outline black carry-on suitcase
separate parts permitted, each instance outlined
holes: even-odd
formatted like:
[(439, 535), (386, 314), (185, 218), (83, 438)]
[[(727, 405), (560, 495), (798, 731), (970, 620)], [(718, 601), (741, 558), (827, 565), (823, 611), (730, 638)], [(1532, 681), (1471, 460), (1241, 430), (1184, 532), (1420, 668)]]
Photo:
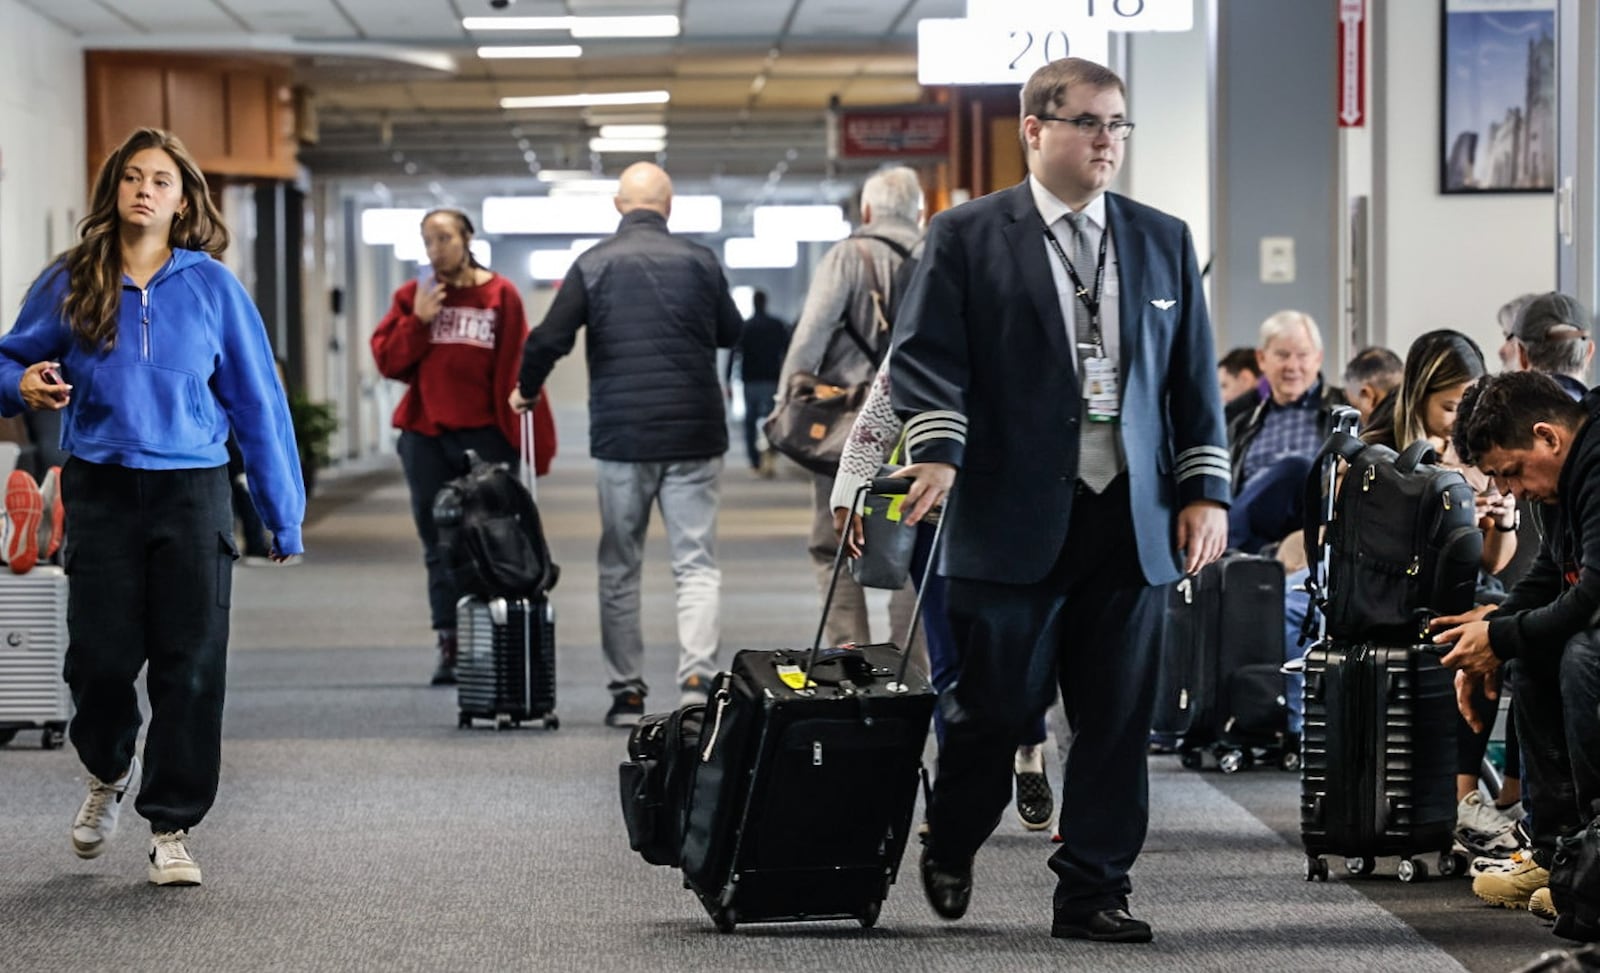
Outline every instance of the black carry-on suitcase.
[[(1451, 854), (1456, 816), (1454, 777), (1456, 714), (1453, 674), (1440, 665), (1441, 648), (1430, 644), (1390, 646), (1327, 637), (1329, 556), (1325, 541), (1314, 549), (1317, 538), (1307, 537), (1308, 551), (1317, 550), (1321, 557), (1312, 557), (1309, 585), (1318, 637), (1304, 655), (1304, 726), (1302, 736), (1301, 828), (1307, 880), (1326, 880), (1330, 871), (1324, 855), (1343, 857), (1346, 870), (1353, 875), (1371, 874), (1377, 857), (1399, 856), (1398, 877), (1406, 883), (1428, 877), (1429, 868), (1421, 856), (1435, 855), (1440, 875), (1463, 872), (1467, 863)], [(1329, 456), (1308, 485), (1308, 503), (1322, 525), (1333, 520), (1337, 461)], [(1335, 436), (1353, 429), (1354, 410), (1340, 409), (1335, 419)]]
[(1456, 817), (1454, 777), (1456, 714), (1453, 672), (1440, 666), (1437, 646), (1394, 647), (1320, 642), (1306, 654), (1301, 811), (1301, 832), (1306, 854), (1306, 879), (1327, 879), (1329, 869), (1323, 855), (1341, 856), (1352, 875), (1371, 874), (1377, 857), (1400, 856), (1398, 875), (1405, 883), (1428, 877), (1429, 867), (1419, 856), (1436, 854), (1440, 875), (1459, 874), (1467, 863), (1451, 854)]
[[(686, 819), (682, 861), (686, 886), (696, 893), (720, 932), (731, 932), (738, 923), (855, 918), (864, 928), (874, 925), (902, 858), (912, 821), (923, 753), (936, 696), (927, 676), (891, 643), (821, 650), (821, 625), (810, 650), (741, 651), (713, 682)], [(903, 492), (908, 481), (875, 481), (869, 487), (873, 493)], [(843, 544), (833, 566), (835, 584), (843, 558)], [(832, 588), (822, 610), (826, 619)]]
[(555, 614), (548, 598), (497, 598), (486, 601), (470, 596), (458, 602), (458, 661), (457, 665), (458, 727), (467, 728), (480, 719), (494, 722), (497, 728), (516, 727), (528, 722), (538, 722), (548, 729), (560, 728), (555, 708)]
[(1164, 714), (1155, 729), (1180, 733), (1179, 749), (1184, 767), (1199, 770), (1209, 754), (1226, 774), (1252, 767), (1258, 755), (1272, 759), (1289, 771), (1299, 768), (1296, 748), (1285, 745), (1287, 714), (1283, 673), (1284, 650), (1282, 626), (1269, 624), (1284, 612), (1284, 569), (1275, 559), (1234, 552), (1202, 568), (1198, 575), (1180, 580), (1170, 594), (1158, 713)]
[[(531, 509), (538, 559), (543, 576), (528, 594), (481, 593), (464, 596), (457, 604), (458, 659), (457, 664), (458, 727), (469, 728), (478, 720), (492, 721), (498, 730), (536, 721), (552, 731), (561, 725), (555, 711), (556, 656), (555, 613), (546, 593), (560, 575), (545, 546), (535, 504), (522, 502)], [(530, 499), (536, 495), (532, 412), (522, 414), (520, 456), (517, 478)]]

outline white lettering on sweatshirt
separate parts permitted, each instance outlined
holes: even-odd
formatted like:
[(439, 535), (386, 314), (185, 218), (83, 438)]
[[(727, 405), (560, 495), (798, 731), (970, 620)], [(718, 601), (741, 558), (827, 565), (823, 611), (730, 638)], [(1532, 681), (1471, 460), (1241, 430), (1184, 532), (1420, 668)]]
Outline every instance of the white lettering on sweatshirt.
[(492, 309), (447, 306), (440, 309), (432, 324), (430, 340), (434, 344), (465, 344), (492, 350), (495, 346), (496, 312)]

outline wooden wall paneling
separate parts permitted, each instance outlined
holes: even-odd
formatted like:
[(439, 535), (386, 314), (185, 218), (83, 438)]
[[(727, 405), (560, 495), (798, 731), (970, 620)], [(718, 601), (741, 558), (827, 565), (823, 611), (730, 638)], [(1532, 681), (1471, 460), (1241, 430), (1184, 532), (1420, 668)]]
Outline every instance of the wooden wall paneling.
[(200, 66), (172, 66), (165, 71), (167, 114), (166, 127), (181, 139), (204, 171), (223, 171), (230, 157), (228, 131), (229, 109), (225, 89), (217, 72)]
[(89, 83), (88, 177), (92, 180), (107, 157), (134, 130), (141, 127), (165, 127), (167, 117), (165, 88), (162, 69), (157, 66), (129, 66), (113, 71), (97, 69), (91, 61)]
[(273, 118), (268, 98), (273, 87), (271, 81), (254, 72), (227, 72), (225, 79), (227, 92), (229, 149), (230, 154), (239, 157), (267, 159), (273, 157), (275, 144)]

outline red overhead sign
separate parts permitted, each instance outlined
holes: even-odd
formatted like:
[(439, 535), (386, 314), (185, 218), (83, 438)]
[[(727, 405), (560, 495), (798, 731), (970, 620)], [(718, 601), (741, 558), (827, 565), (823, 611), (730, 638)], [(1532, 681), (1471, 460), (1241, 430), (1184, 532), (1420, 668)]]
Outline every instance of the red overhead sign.
[(1338, 40), (1339, 86), (1338, 119), (1340, 127), (1359, 127), (1364, 125), (1365, 79), (1365, 55), (1364, 36), (1366, 0), (1339, 0), (1339, 27)]
[(928, 156), (947, 156), (950, 149), (949, 109), (941, 106), (909, 106), (889, 109), (844, 109), (837, 114), (839, 156), (843, 158), (902, 158)]

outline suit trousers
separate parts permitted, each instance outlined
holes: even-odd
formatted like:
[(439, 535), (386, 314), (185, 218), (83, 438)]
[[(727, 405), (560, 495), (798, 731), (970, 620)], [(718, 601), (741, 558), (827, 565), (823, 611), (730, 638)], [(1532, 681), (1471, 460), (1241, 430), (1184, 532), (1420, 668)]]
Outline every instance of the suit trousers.
[(1153, 708), (1163, 613), (1162, 589), (1147, 585), (1139, 565), (1129, 501), (1128, 478), (1124, 472), (1099, 495), (1079, 483), (1065, 543), (1054, 567), (1042, 581), (1022, 586), (951, 578), (948, 588), (950, 619), (961, 655), (955, 684), (940, 697), (946, 727), (929, 813), (931, 858), (955, 863), (972, 857), (997, 825), (1011, 798), (1013, 752), (1025, 728), (1046, 713), (1058, 684), (1074, 738), (1065, 764), (1058, 827), (1064, 841), (1049, 862), (1058, 879), (1054, 905), (1058, 916), (1072, 917), (1124, 905), (1131, 887), (1127, 874), (1143, 845), (1148, 819), (1147, 743)]
[(102, 781), (114, 781), (129, 769), (142, 719), (134, 683), (145, 665), (151, 717), (144, 750), (142, 780), (135, 806), (157, 832), (186, 829), (197, 825), (214, 802), (218, 784), (234, 548), (231, 495), (226, 468), (153, 471), (90, 463), (73, 457), (64, 468), (61, 479), (69, 542), (64, 562), (69, 577), (68, 646), (63, 674), (76, 708), (68, 733), (86, 769)]

